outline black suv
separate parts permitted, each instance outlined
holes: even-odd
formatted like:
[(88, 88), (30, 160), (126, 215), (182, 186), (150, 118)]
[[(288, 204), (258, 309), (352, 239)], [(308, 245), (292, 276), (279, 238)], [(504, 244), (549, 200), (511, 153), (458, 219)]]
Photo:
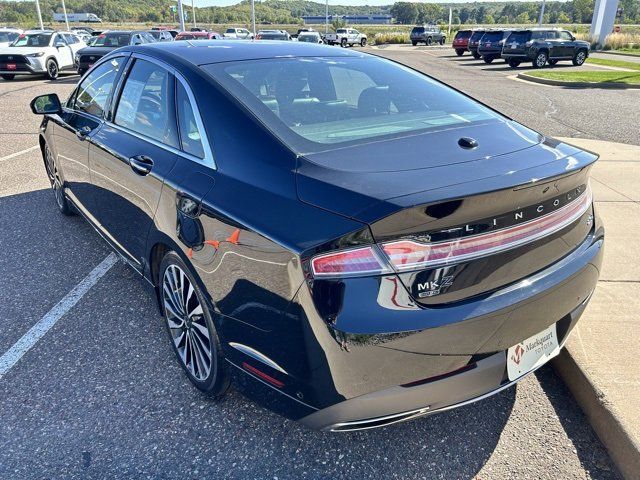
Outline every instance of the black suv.
[(472, 55), (475, 59), (479, 59), (480, 55), (478, 52), (478, 46), (480, 40), (487, 30), (480, 29), (478, 30), (474, 30), (469, 39), (468, 43), (467, 48)]
[(435, 42), (436, 42), (443, 46), (446, 40), (446, 34), (441, 31), (439, 27), (431, 25), (426, 26), (415, 26), (410, 33), (410, 39), (413, 46), (417, 45), (419, 43), (425, 43), (425, 45), (430, 45)]
[(492, 63), (495, 59), (500, 58), (502, 52), (502, 48), (506, 38), (511, 34), (512, 30), (490, 30), (483, 35), (480, 40), (477, 47), (477, 53), (483, 58), (484, 62), (488, 64)]
[(547, 63), (552, 66), (561, 60), (572, 60), (574, 65), (579, 66), (583, 64), (589, 55), (590, 44), (585, 41), (577, 40), (569, 31), (553, 29), (530, 29), (513, 31), (505, 41), (503, 46), (501, 55), (509, 64), (512, 68), (516, 68), (522, 61), (532, 61), (533, 68), (542, 68)]

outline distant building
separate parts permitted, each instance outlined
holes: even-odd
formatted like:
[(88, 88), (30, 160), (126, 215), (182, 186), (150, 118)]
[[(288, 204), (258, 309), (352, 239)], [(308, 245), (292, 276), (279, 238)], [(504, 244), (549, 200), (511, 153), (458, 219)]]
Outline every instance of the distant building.
[[(330, 24), (331, 23), (336, 20), (341, 20), (350, 25), (357, 24), (391, 24), (392, 16), (384, 14), (376, 14), (374, 15), (329, 15), (328, 19)], [(326, 20), (324, 15), (320, 16), (302, 16), (305, 25), (320, 24), (324, 24)]]

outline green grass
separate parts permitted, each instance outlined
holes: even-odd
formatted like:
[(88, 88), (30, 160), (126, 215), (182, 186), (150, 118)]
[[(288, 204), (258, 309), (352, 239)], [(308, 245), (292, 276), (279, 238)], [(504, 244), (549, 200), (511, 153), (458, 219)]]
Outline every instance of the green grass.
[(535, 77), (540, 78), (570, 82), (610, 83), (629, 84), (640, 85), (640, 70), (638, 73), (634, 72), (600, 71), (572, 71), (568, 72), (550, 71), (543, 71), (527, 72), (527, 74)]
[(619, 49), (616, 49), (611, 51), (623, 53), (630, 55), (636, 56), (640, 56), (640, 48), (623, 48)]
[(640, 63), (628, 62), (620, 60), (616, 60), (606, 59), (594, 57), (590, 57), (587, 59), (587, 63), (597, 65), (609, 66), (614, 67), (623, 68), (640, 71)]

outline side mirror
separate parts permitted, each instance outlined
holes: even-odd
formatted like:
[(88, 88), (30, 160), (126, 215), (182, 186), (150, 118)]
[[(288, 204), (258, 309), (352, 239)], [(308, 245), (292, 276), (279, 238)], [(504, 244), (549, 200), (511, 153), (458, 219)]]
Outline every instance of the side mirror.
[(59, 41), (57, 43), (56, 41), (55, 47), (58, 48), (64, 47), (67, 45), (63, 42)]
[(138, 40), (134, 40), (132, 45), (134, 46), (141, 45), (142, 43), (142, 41)]
[(54, 93), (55, 94), (51, 94), (41, 95), (36, 97), (31, 101), (30, 106), (33, 113), (38, 115), (53, 114), (60, 114), (62, 110), (61, 104), (58, 96)]

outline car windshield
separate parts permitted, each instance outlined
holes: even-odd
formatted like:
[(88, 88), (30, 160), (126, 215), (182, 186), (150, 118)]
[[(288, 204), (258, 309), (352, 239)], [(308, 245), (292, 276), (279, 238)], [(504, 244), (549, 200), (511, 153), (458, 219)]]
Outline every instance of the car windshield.
[(376, 138), (405, 135), (423, 131), (466, 125), (500, 118), (492, 111), (422, 74), (384, 59), (374, 58), (277, 58), (205, 65), (206, 70), (280, 137), (297, 151), (304, 152), (326, 149), (328, 144), (355, 143)]
[(127, 33), (118, 33), (115, 32), (111, 33), (107, 33), (99, 35), (93, 45), (93, 46), (98, 47), (120, 47), (129, 45), (131, 38), (131, 34)]
[(159, 31), (153, 30), (155, 31), (149, 31), (148, 34), (152, 36), (156, 39), (160, 39), (161, 35), (161, 32)]
[(303, 42), (309, 42), (313, 43), (318, 42), (319, 38), (319, 36), (317, 35), (299, 35), (298, 40), (298, 41)]
[(467, 30), (468, 31), (458, 31), (455, 36), (456, 39), (463, 39), (468, 38), (471, 36), (472, 32)]
[(261, 39), (266, 40), (287, 40), (287, 35), (283, 33), (277, 32), (269, 32), (261, 34)]
[(51, 40), (53, 33), (37, 33), (35, 34), (23, 34), (18, 37), (11, 46), (14, 47), (44, 47), (48, 46)]
[(15, 32), (0, 32), (0, 42), (12, 42), (16, 40), (18, 38), (19, 34)]
[(347, 33), (347, 30), (345, 29), (338, 29), (337, 28), (336, 33)]

